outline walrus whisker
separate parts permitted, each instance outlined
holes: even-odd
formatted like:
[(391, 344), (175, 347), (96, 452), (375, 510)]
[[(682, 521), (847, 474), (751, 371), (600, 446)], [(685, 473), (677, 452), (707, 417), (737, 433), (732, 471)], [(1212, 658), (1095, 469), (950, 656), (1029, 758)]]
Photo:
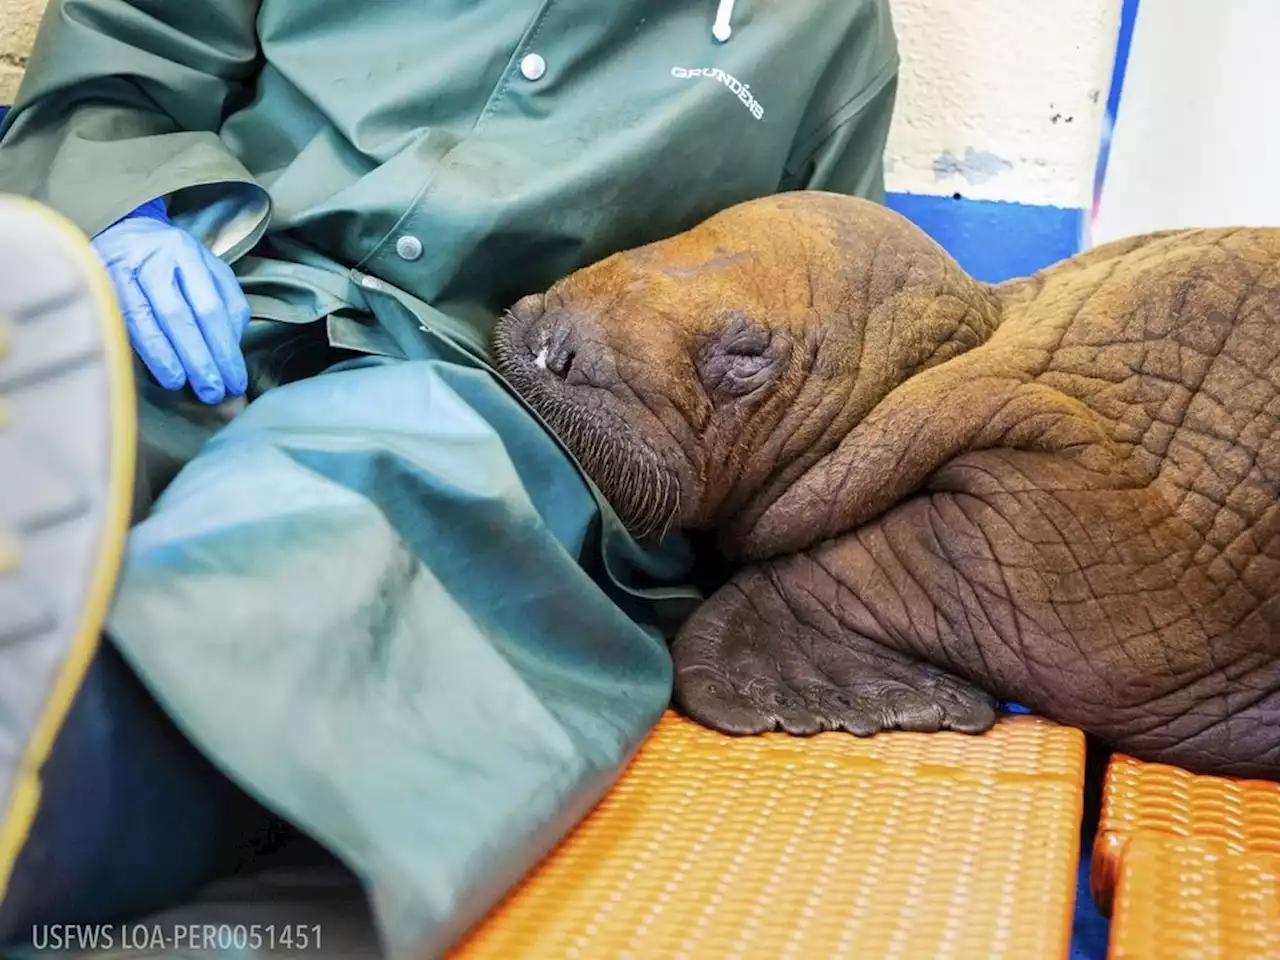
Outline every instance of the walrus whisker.
[(625, 424), (607, 425), (600, 418), (559, 396), (538, 377), (529, 375), (519, 363), (512, 363), (511, 349), (505, 338), (497, 338), (494, 357), (510, 383), (543, 418), (564, 444), (574, 455), (613, 508), (624, 527), (638, 539), (645, 539), (656, 534), (664, 536), (672, 530), (679, 515), (679, 484), (654, 452), (642, 444), (618, 444), (619, 435), (628, 437), (630, 430)]

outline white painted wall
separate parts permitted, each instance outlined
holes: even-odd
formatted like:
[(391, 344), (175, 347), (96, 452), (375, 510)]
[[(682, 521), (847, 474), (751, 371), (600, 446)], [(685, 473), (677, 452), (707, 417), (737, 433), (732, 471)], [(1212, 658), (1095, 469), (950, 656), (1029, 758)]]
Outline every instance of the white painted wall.
[(1280, 50), (1280, 0), (1141, 0), (1102, 196), (1091, 235), (1094, 244), (1133, 233), (1185, 226), (1280, 225)]
[(0, 0), (0, 104), (9, 104), (17, 90), (27, 59), (27, 55), (34, 40), (37, 25), (44, 8), (45, 0)]
[(1109, 87), (1120, 15), (1120, 0), (893, 0), (892, 8), (903, 60), (898, 106), (887, 152), (887, 187), (892, 191), (1000, 200), (1080, 208), (1089, 208), (1103, 113)]

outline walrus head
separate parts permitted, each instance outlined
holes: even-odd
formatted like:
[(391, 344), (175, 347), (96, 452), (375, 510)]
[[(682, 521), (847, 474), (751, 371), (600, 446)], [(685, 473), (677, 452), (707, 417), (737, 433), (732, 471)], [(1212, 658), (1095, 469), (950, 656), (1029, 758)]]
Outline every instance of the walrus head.
[(891, 391), (914, 374), (983, 342), (995, 327), (999, 311), (987, 288), (971, 279), (926, 235), (887, 208), (849, 197), (800, 191), (737, 205), (677, 236), (606, 258), (517, 303), (497, 326), (493, 350), (499, 371), (568, 446), (635, 537), (658, 536), (675, 527), (725, 530), (728, 517), (741, 530)]

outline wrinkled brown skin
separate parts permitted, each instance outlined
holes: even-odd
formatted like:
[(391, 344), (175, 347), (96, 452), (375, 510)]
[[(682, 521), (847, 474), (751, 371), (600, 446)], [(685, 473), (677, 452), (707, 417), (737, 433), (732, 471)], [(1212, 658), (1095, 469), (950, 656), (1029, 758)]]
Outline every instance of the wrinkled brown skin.
[(1107, 244), (1025, 279), (991, 287), (977, 282), (913, 225), (883, 207), (825, 193), (793, 193), (740, 205), (677, 237), (606, 259), (517, 304), (494, 342), (500, 370), (561, 437), (638, 536), (676, 527), (715, 530), (722, 550), (745, 566), (695, 612), (673, 643), (677, 706), (703, 724), (729, 733), (909, 730), (985, 731), (995, 722), (993, 694), (1097, 735), (1118, 750), (1202, 772), (1280, 778), (1280, 229), (1222, 229), (1167, 232)]

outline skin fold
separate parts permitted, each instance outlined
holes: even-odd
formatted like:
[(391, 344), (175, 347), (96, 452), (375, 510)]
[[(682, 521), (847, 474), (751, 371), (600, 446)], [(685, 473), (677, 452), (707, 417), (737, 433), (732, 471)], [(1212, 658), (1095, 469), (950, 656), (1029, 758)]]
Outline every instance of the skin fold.
[(994, 697), (1016, 701), (1136, 756), (1215, 774), (1280, 778), (1280, 229), (1207, 229), (1163, 232), (1109, 243), (1025, 278), (994, 286), (976, 282), (920, 230), (893, 212), (863, 200), (815, 192), (795, 192), (739, 205), (671, 239), (607, 258), (516, 304), (495, 332), (498, 369), (574, 453), (635, 535), (655, 537), (675, 528), (711, 531), (738, 571), (695, 612), (673, 642), (677, 706), (700, 723), (728, 733), (910, 730), (983, 732), (995, 722)]

